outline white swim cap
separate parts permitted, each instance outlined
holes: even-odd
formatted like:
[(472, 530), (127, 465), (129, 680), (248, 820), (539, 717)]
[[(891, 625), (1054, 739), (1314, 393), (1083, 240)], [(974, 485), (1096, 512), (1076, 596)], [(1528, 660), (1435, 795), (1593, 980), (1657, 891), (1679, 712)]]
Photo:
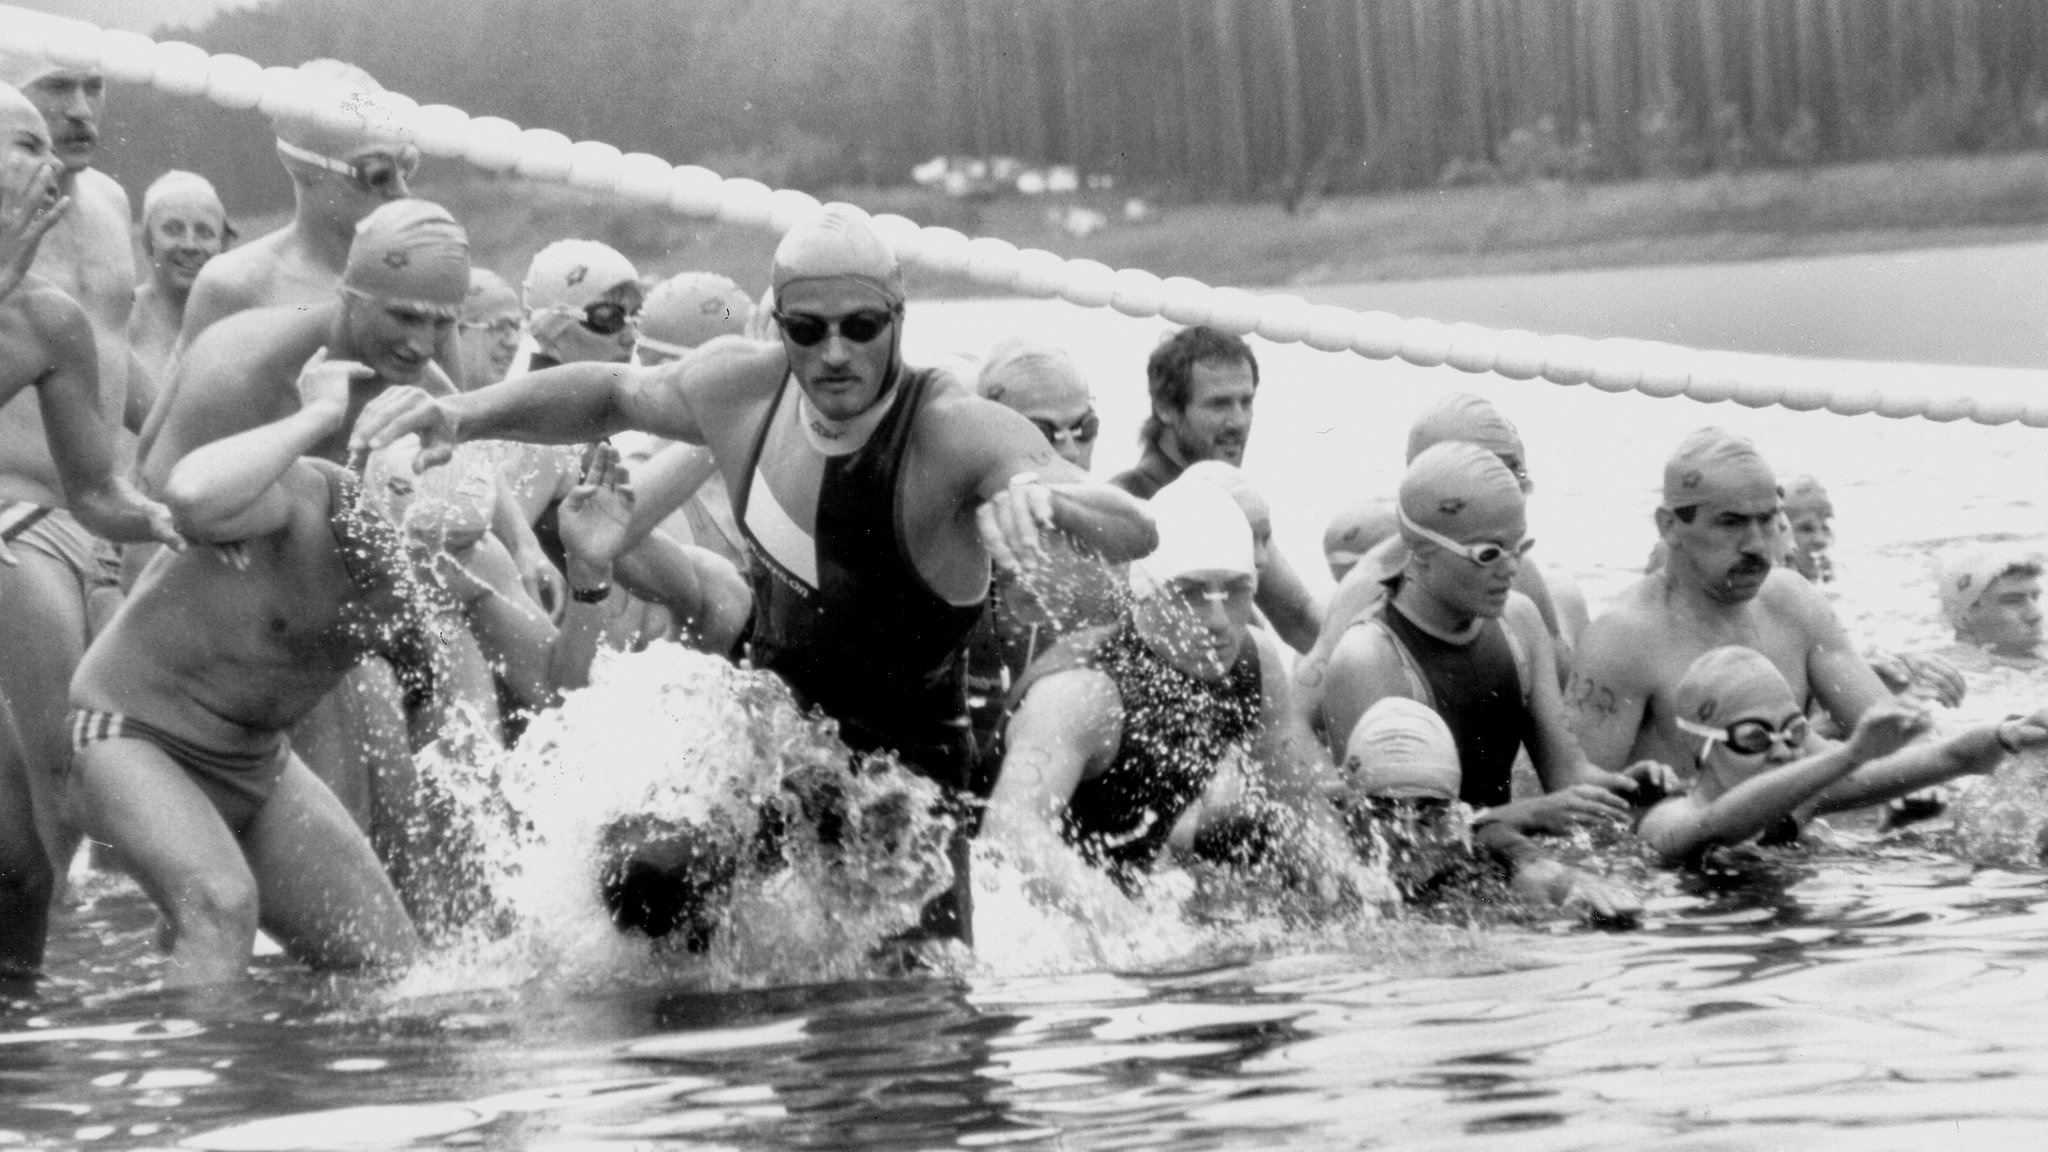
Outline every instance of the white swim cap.
[(1424, 704), (1405, 697), (1383, 697), (1366, 710), (1347, 739), (1344, 768), (1352, 775), (1355, 792), (1366, 796), (1459, 798), (1463, 775), (1454, 738), (1441, 715)]
[(2041, 557), (2013, 544), (1981, 543), (1957, 548), (1943, 555), (1938, 568), (1938, 590), (1944, 615), (1957, 630), (1963, 629), (1967, 618), (1990, 586), (2002, 577), (2015, 572), (2038, 576), (2044, 571)]
[(225, 209), (216, 189), (206, 178), (192, 172), (174, 169), (164, 173), (149, 185), (142, 198), (140, 220), (146, 232), (157, 213), (175, 206), (194, 207), (219, 215), (225, 224)]
[(1130, 586), (1139, 597), (1156, 595), (1176, 578), (1199, 573), (1220, 573), (1256, 577), (1252, 532), (1244, 513), (1228, 493), (1214, 483), (1181, 479), (1163, 487), (1148, 504), (1158, 530), (1159, 546), (1149, 555), (1130, 564)]

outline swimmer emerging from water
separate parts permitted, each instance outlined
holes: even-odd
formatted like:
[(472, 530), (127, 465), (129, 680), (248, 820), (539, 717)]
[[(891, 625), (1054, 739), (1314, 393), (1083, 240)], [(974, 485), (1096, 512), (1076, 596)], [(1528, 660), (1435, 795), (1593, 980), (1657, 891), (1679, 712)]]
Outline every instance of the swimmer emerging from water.
[(1678, 729), (1695, 744), (1692, 791), (1657, 803), (1641, 820), (1638, 833), (1665, 861), (1696, 865), (1707, 850), (1743, 843), (1769, 832), (1778, 840), (1787, 821), (1794, 830), (1814, 816), (1885, 802), (1966, 774), (1991, 772), (2010, 755), (2048, 745), (2048, 709), (2027, 717), (1976, 726), (1951, 736), (1920, 741), (1930, 725), (1925, 711), (1899, 702), (1879, 702), (1862, 712), (1846, 744), (1810, 744), (1806, 713), (1774, 662), (1750, 648), (1729, 646), (1711, 650), (1693, 661), (1672, 692)]
[[(795, 226), (778, 245), (771, 274), (779, 341), (715, 340), (689, 358), (657, 369), (585, 362), (537, 372), (479, 392), (439, 399), (418, 391), (384, 397), (357, 429), (357, 441), (372, 448), (416, 431), (429, 441), (429, 460), (463, 439), (514, 437), (553, 443), (581, 442), (630, 428), (709, 446), (735, 500), (752, 559), (753, 618), (745, 644), (756, 665), (784, 677), (801, 701), (838, 721), (842, 738), (858, 753), (894, 751), (906, 766), (960, 796), (967, 788), (972, 754), (961, 665), (968, 636), (983, 610), (991, 563), (1030, 570), (1042, 563), (1042, 533), (1061, 532), (1118, 563), (1149, 552), (1155, 536), (1142, 504), (1114, 488), (1094, 483), (1058, 456), (1027, 420), (935, 373), (906, 367), (901, 354), (905, 291), (896, 257), (859, 209), (835, 203)], [(966, 938), (970, 925), (964, 836), (954, 844), (955, 888), (930, 908), (925, 926), (931, 935)]]
[(1342, 806), (1353, 844), (1368, 861), (1382, 859), (1405, 903), (1426, 907), (1478, 882), (1481, 887), (1464, 895), (1482, 896), (1485, 873), (1479, 853), (1484, 853), (1510, 883), (1515, 894), (1532, 903), (1576, 910), (1605, 925), (1630, 922), (1640, 913), (1640, 901), (1622, 886), (1553, 859), (1532, 840), (1502, 820), (1469, 825), (1469, 810), (1459, 805), (1462, 775), (1455, 738), (1441, 716), (1422, 702), (1392, 695), (1372, 704), (1349, 735), (1340, 774), (1346, 791)]
[[(435, 654), (424, 568), (442, 557), (399, 529), (413, 481), (408, 459), (379, 462), (367, 491), (347, 469), (310, 455), (340, 432), (372, 368), (326, 358), (323, 349), (300, 371), (295, 410), (263, 425), (202, 446), (177, 462), (165, 490), (183, 531), (208, 546), (156, 557), (121, 610), (88, 652), (71, 686), (73, 760), (68, 787), (87, 827), (138, 879), (168, 920), (167, 986), (221, 983), (242, 978), (260, 925), (294, 955), (320, 968), (402, 963), (417, 949), (418, 936), (364, 833), (292, 749), (285, 732), (340, 684), (346, 672), (370, 651), (384, 651), (416, 676), (408, 688), (430, 693)], [(613, 476), (585, 493), (569, 536), (578, 553), (581, 578), (603, 587), (629, 511)], [(527, 626), (548, 631), (534, 656), (581, 664), (556, 668), (558, 682), (578, 683), (595, 648), (596, 605), (570, 613), (562, 640), (530, 609)]]
[(1674, 690), (1694, 660), (1712, 649), (1735, 643), (1761, 651), (1777, 667), (1801, 704), (1817, 702), (1841, 731), (1852, 731), (1858, 718), (1891, 695), (1851, 641), (1826, 598), (1808, 581), (1773, 565), (1782, 507), (1776, 476), (1749, 439), (1712, 426), (1688, 435), (1665, 464), (1663, 498), (1654, 518), (1670, 557), (1662, 569), (1629, 588), (1587, 630), (1566, 697), (1580, 745), (1592, 763), (1611, 769), (1644, 757), (1675, 765), (1691, 765), (1695, 745), (1679, 727)]
[[(1668, 769), (1652, 761), (1636, 762), (1625, 773), (1603, 771), (1586, 761), (1572, 738), (1560, 697), (1549, 633), (1530, 599), (1513, 589), (1513, 578), (1529, 545), (1521, 482), (1494, 453), (1472, 442), (1452, 441), (1426, 449), (1412, 461), (1400, 488), (1398, 516), (1408, 556), (1378, 609), (1355, 619), (1333, 651), (1321, 695), (1333, 753), (1340, 750), (1364, 713), (1383, 697), (1404, 696), (1430, 704), (1456, 735), (1461, 771), (1461, 800), (1479, 810), (1476, 822), (1501, 821), (1521, 830), (1560, 832), (1579, 822), (1625, 819), (1630, 805), (1624, 797), (1675, 784)], [(1516, 801), (1512, 766), (1526, 748), (1546, 794)]]
[[(1280, 724), (1267, 722), (1283, 714), (1286, 679), (1280, 650), (1270, 634), (1250, 627), (1256, 575), (1250, 526), (1223, 488), (1186, 473), (1153, 497), (1160, 538), (1158, 551), (1131, 566), (1130, 581), (1137, 599), (1117, 623), (1076, 632), (1030, 669), (1017, 687), (1001, 773), (989, 804), (982, 836), (1008, 850), (1064, 903), (1089, 886), (1081, 862), (1132, 892), (1176, 837), (1202, 856), (1255, 865), (1274, 857), (1313, 887), (1326, 861), (1340, 859), (1344, 848), (1328, 798), (1331, 784), (1312, 749), (1288, 747)], [(1235, 802), (1203, 804), (1191, 829), (1181, 820), (1218, 782), (1239, 787)], [(1258, 829), (1251, 844), (1225, 843), (1210, 851), (1208, 840), (1238, 841), (1243, 827)]]

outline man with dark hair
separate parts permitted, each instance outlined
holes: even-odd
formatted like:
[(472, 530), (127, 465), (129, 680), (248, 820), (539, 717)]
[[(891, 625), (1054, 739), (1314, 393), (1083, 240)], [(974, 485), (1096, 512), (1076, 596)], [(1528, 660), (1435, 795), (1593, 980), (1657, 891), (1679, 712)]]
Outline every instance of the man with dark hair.
[[(1198, 324), (1174, 333), (1159, 344), (1148, 360), (1147, 371), (1152, 410), (1140, 432), (1145, 451), (1136, 467), (1112, 478), (1108, 483), (1146, 500), (1193, 465), (1210, 460), (1241, 468), (1252, 421), (1252, 407), (1259, 379), (1258, 363), (1244, 339)], [(1289, 646), (1305, 653), (1315, 642), (1324, 613), (1281, 552), (1261, 543), (1257, 606), (1265, 621)]]
[(1147, 374), (1152, 410), (1140, 432), (1145, 451), (1137, 466), (1113, 478), (1109, 482), (1142, 499), (1148, 499), (1195, 461), (1214, 459), (1241, 466), (1252, 420), (1252, 407), (1260, 374), (1253, 352), (1241, 338), (1198, 324), (1178, 331), (1160, 343), (1148, 359)]

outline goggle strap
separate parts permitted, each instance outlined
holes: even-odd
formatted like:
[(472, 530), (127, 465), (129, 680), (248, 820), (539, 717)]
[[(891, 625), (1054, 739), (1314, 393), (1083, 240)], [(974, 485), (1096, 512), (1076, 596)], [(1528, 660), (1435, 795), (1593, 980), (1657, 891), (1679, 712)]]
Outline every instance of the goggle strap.
[[(1472, 557), (1473, 546), (1459, 542), (1416, 523), (1396, 504), (1397, 520), (1402, 528), (1444, 548), (1479, 563), (1489, 563), (1492, 561), (1479, 561)], [(1529, 542), (1525, 540), (1521, 546), (1491, 545), (1502, 549), (1503, 554), (1523, 555)]]
[(280, 138), (275, 141), (276, 150), (285, 157), (315, 166), (325, 170), (353, 178), (356, 174), (355, 166), (347, 161), (327, 156), (293, 144)]
[(685, 356), (694, 350), (692, 347), (675, 344), (642, 335), (637, 340), (636, 349), (644, 349), (660, 355), (678, 358)]

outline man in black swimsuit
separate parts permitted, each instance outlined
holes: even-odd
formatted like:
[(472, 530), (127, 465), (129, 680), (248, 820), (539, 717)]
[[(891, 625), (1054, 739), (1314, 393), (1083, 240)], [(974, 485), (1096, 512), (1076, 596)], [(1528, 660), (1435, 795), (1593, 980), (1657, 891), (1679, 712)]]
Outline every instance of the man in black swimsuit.
[[(1527, 830), (1559, 830), (1576, 821), (1626, 818), (1629, 806), (1616, 792), (1634, 793), (1642, 780), (1666, 778), (1653, 765), (1639, 764), (1622, 774), (1603, 772), (1588, 764), (1571, 737), (1561, 699), (1549, 633), (1530, 598), (1512, 590), (1513, 577), (1528, 546), (1523, 492), (1517, 478), (1496, 454), (1477, 444), (1454, 440), (1426, 450), (1412, 461), (1401, 487), (1397, 516), (1410, 554), (1380, 610), (1356, 620), (1332, 653), (1324, 699), (1330, 745), (1340, 755), (1357, 721), (1376, 700), (1403, 695), (1429, 704), (1445, 719), (1456, 739), (1462, 769), (1461, 800), (1482, 811), (1480, 820), (1502, 820)], [(1527, 747), (1547, 795), (1514, 801), (1511, 772), (1518, 752)]]
[[(1064, 462), (1029, 421), (935, 372), (907, 368), (900, 357), (904, 293), (895, 257), (858, 208), (831, 204), (783, 237), (771, 273), (778, 341), (717, 340), (678, 362), (656, 367), (568, 364), (465, 395), (437, 398), (411, 389), (382, 396), (357, 427), (357, 445), (373, 448), (415, 431), (432, 445), (422, 458), (443, 457), (459, 439), (501, 437), (540, 442), (578, 442), (631, 428), (711, 447), (753, 554), (754, 615), (745, 645), (755, 664), (783, 676), (801, 700), (839, 722), (843, 738), (858, 753), (893, 751), (909, 768), (963, 793), (972, 751), (965, 716), (963, 649), (986, 596), (991, 562), (1031, 572), (1042, 560), (1041, 532), (1058, 531), (1116, 563), (1148, 553), (1155, 537), (1143, 505)], [(932, 934), (968, 938), (965, 835), (954, 843), (955, 889), (926, 912)]]

